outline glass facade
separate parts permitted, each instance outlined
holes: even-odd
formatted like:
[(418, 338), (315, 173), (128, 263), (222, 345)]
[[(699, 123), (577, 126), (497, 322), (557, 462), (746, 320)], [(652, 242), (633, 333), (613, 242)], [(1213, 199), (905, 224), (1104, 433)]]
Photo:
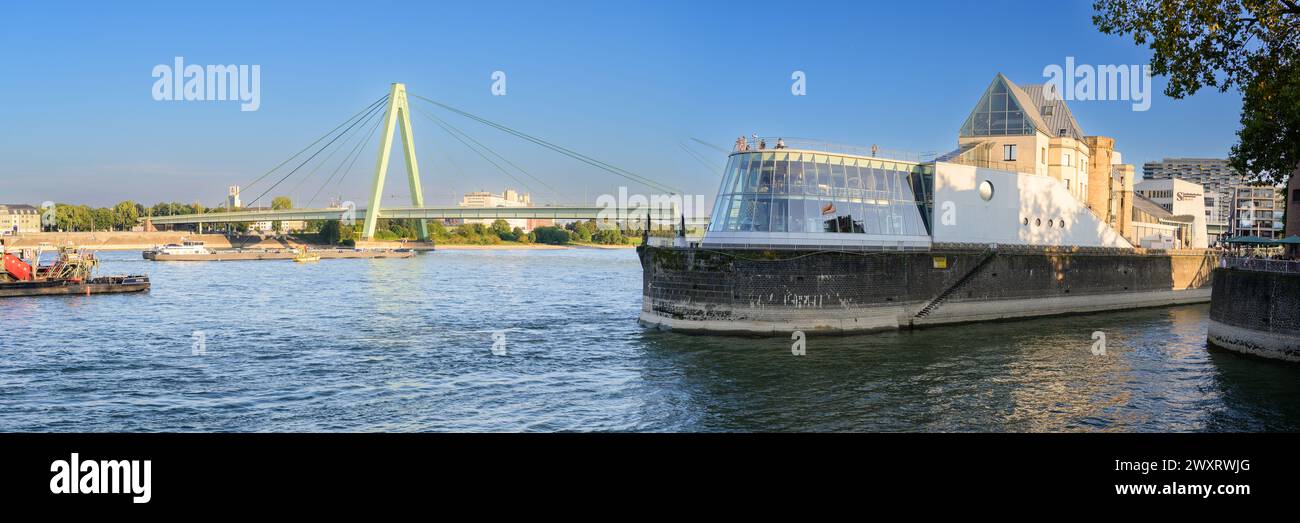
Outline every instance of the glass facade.
[(713, 212), (709, 232), (748, 232), (901, 235), (928, 235), (932, 204), (933, 167), (885, 160), (805, 152), (758, 151), (731, 155)]
[(965, 137), (982, 136), (1034, 135), (1036, 131), (1033, 122), (1026, 116), (1024, 111), (1000, 76), (985, 93), (960, 130), (960, 135)]

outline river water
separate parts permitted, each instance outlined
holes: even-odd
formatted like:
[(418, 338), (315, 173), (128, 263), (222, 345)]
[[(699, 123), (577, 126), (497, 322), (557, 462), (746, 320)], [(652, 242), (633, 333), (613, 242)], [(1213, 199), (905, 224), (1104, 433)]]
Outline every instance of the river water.
[[(1296, 431), (1300, 427), (1300, 366), (1257, 360), (1205, 348), (1207, 306), (1190, 306), (847, 337), (810, 337), (806, 356), (793, 356), (790, 339), (691, 336), (643, 330), (635, 321), (640, 305), (640, 267), (633, 250), (575, 250), (441, 251), (403, 260), (326, 260), (306, 266), (288, 262), (145, 262), (137, 252), (104, 253), (103, 273), (149, 273), (154, 288), (147, 294), (4, 299), (0, 304), (0, 431)], [(1105, 355), (1092, 354), (1094, 330), (1106, 333)]]

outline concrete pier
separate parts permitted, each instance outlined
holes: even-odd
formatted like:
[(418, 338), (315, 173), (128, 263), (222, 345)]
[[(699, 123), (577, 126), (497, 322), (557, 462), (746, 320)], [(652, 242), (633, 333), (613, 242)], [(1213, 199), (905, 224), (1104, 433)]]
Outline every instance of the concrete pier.
[(1300, 363), (1300, 273), (1290, 272), (1221, 268), (1215, 270), (1208, 336), (1209, 343), (1220, 348), (1257, 356)]

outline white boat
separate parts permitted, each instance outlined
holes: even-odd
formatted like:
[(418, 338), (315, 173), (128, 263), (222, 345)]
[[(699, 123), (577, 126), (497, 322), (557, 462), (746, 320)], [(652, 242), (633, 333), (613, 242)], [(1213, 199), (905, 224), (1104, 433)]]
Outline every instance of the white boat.
[(153, 257), (160, 254), (169, 255), (201, 255), (212, 254), (212, 251), (206, 248), (204, 242), (198, 241), (183, 240), (180, 244), (168, 244), (160, 246), (155, 246), (152, 250), (146, 251), (143, 254), (146, 259), (153, 259)]

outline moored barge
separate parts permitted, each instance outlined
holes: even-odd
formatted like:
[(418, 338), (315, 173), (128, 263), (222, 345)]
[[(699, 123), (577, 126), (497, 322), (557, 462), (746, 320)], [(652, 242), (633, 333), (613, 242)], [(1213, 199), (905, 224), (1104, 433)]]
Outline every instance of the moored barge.
[(3, 269), (0, 273), (0, 298), (11, 297), (61, 295), (78, 295), (143, 292), (149, 290), (151, 283), (147, 275), (126, 275), (92, 276), (99, 264), (99, 260), (92, 254), (82, 252), (72, 246), (59, 249), (59, 256), (48, 265), (41, 265), (40, 260), (42, 249), (30, 249), (17, 253), (3, 252)]
[(347, 249), (343, 248), (325, 249), (292, 248), (278, 249), (208, 249), (203, 242), (193, 241), (184, 241), (180, 244), (172, 244), (160, 246), (141, 252), (144, 259), (156, 261), (235, 261), (258, 260), (293, 260), (306, 255), (320, 259), (363, 259), (408, 258), (414, 256), (414, 251), (410, 249)]

